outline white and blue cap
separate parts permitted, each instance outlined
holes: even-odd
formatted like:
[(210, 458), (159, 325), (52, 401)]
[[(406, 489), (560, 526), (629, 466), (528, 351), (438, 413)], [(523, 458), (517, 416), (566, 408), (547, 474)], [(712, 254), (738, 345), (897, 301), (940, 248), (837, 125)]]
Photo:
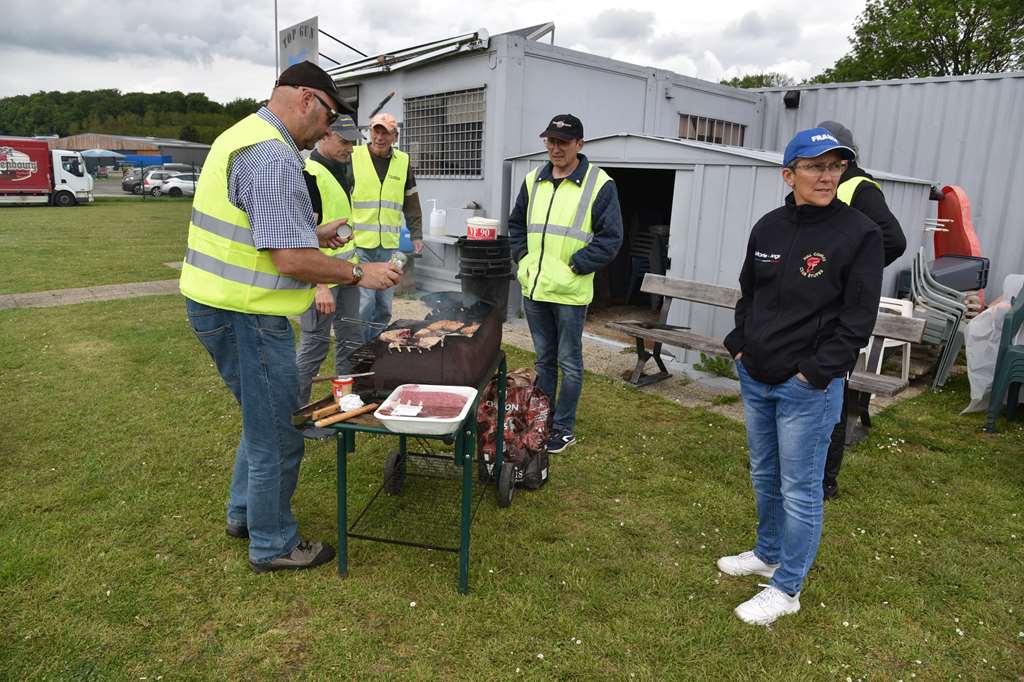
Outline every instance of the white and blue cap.
[(833, 150), (839, 150), (845, 160), (853, 160), (857, 157), (855, 151), (850, 147), (842, 145), (836, 137), (826, 128), (818, 127), (798, 132), (787, 145), (784, 152), (783, 165), (790, 166), (796, 159), (805, 158), (814, 158)]

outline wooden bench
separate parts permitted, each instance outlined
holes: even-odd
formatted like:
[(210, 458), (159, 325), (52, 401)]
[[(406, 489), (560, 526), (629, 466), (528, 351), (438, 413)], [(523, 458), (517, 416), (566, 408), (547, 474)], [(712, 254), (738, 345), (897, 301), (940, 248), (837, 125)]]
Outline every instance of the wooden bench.
[[(672, 302), (676, 300), (704, 304), (732, 310), (741, 296), (739, 289), (652, 274), (646, 274), (641, 288), (642, 292), (665, 297), (659, 322), (654, 324), (631, 321), (610, 322), (605, 326), (634, 337), (638, 357), (630, 382), (635, 385), (648, 385), (670, 377), (661, 355), (663, 345), (667, 344), (716, 356), (731, 357), (720, 339), (694, 333), (683, 327), (671, 326), (667, 322)], [(920, 344), (924, 332), (925, 320), (880, 313), (872, 333), (876, 342), (871, 345), (880, 350), (884, 338)], [(859, 370), (853, 372), (848, 381), (849, 390), (870, 394), (892, 396), (905, 389), (908, 384), (902, 377), (881, 375)], [(656, 374), (644, 375), (644, 367), (653, 358), (660, 371)], [(646, 349), (646, 342), (654, 343), (651, 352)], [(868, 366), (875, 366), (869, 361)]]

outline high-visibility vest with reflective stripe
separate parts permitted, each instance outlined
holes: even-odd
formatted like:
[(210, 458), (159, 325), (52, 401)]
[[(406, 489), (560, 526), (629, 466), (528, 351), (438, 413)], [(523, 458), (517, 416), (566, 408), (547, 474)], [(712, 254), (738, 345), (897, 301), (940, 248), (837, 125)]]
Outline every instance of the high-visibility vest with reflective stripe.
[(852, 203), (853, 197), (857, 189), (862, 182), (867, 182), (881, 189), (879, 183), (870, 178), (863, 176), (856, 176), (845, 181), (838, 186), (837, 191), (837, 198), (848, 206)]
[(536, 301), (573, 305), (587, 305), (592, 301), (594, 273), (579, 275), (572, 272), (569, 266), (571, 257), (593, 239), (591, 220), (593, 204), (600, 190), (611, 178), (598, 166), (590, 165), (582, 183), (578, 185), (567, 179), (560, 182), (557, 189), (550, 180), (537, 181), (538, 170), (531, 171), (524, 180), (528, 195), (527, 216), (527, 238), (528, 252), (518, 264), (518, 277), (524, 296)]
[[(323, 164), (309, 157), (306, 162), (306, 171), (315, 178), (321, 199), (322, 209), (321, 224), (345, 218), (351, 226), (352, 209), (348, 195), (332, 172)], [(325, 255), (358, 264), (355, 241), (351, 240), (341, 247), (335, 248), (320, 248)], [(338, 286), (332, 282), (329, 287)]]
[(228, 198), (228, 179), (229, 159), (240, 149), (270, 140), (287, 144), (277, 129), (256, 114), (252, 114), (222, 133), (212, 145), (197, 184), (189, 228), (187, 247), (179, 285), (182, 294), (200, 303), (218, 308), (251, 314), (290, 315), (302, 313), (312, 304), (315, 292), (313, 285), (282, 275), (274, 265), (269, 252), (257, 250), (254, 244), (251, 227), (245, 212), (232, 205)]
[(398, 149), (393, 149), (385, 179), (382, 185), (375, 167), (367, 145), (355, 146), (352, 155), (354, 182), (352, 204), (356, 246), (360, 248), (380, 248), (398, 249), (403, 216), (402, 212), (409, 166), (409, 156)]

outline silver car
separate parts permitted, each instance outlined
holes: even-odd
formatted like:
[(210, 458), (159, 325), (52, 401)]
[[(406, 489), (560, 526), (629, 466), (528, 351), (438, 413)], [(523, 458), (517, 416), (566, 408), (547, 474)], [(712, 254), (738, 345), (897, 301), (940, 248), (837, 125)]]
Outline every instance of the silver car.
[(187, 173), (182, 173), (169, 178), (163, 181), (159, 187), (153, 193), (156, 197), (163, 193), (173, 197), (188, 196), (194, 196), (195, 192), (196, 182), (198, 178), (197, 174)]

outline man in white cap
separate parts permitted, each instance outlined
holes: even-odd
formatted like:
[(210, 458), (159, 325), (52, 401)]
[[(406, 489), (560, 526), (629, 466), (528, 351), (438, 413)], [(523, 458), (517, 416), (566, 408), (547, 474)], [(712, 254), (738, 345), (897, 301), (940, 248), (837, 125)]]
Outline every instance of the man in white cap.
[[(379, 113), (370, 120), (370, 144), (355, 148), (351, 157), (355, 184), (352, 196), (356, 252), (361, 263), (387, 262), (398, 249), (403, 219), (409, 229), (416, 254), (422, 252), (422, 212), (408, 154), (394, 147), (399, 135), (398, 123), (390, 113)], [(365, 335), (367, 340), (377, 335), (390, 321), (394, 289), (377, 291), (360, 291), (360, 319), (367, 324)]]

